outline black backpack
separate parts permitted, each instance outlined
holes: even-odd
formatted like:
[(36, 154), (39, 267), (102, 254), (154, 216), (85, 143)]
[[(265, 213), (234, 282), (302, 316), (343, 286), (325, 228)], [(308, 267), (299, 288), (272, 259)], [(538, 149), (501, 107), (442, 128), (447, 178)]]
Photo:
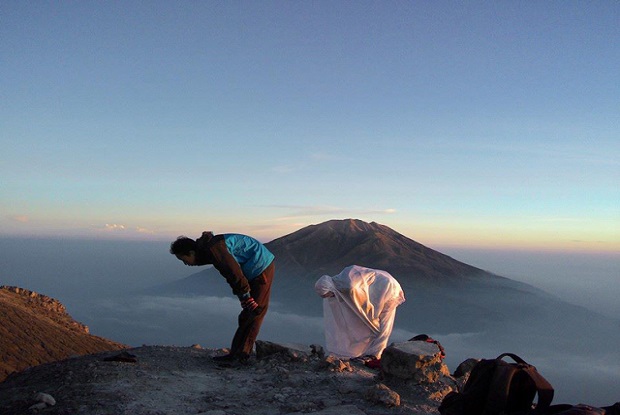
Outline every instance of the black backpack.
[[(553, 398), (554, 390), (550, 383), (541, 375), (537, 371), (535, 367), (527, 363), (517, 355), (510, 353), (503, 353), (495, 359), (483, 359), (474, 366), (461, 392), (450, 392), (443, 400), (438, 409), (442, 415), (494, 415), (524, 412), (530, 411), (535, 397), (538, 393), (536, 408), (540, 410), (549, 407)], [(517, 363), (509, 363), (502, 360), (505, 356), (511, 358)]]

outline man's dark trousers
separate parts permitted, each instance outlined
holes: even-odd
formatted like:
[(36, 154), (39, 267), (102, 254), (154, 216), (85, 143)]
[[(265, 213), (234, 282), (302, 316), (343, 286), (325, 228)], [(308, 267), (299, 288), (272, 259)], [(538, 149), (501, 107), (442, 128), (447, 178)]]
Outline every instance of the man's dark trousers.
[(243, 309), (238, 318), (238, 328), (233, 339), (230, 354), (238, 356), (247, 356), (251, 354), (256, 339), (268, 308), (270, 297), (271, 288), (275, 273), (275, 265), (273, 261), (261, 274), (249, 282), (250, 288), (250, 294), (258, 304), (260, 308), (252, 312)]

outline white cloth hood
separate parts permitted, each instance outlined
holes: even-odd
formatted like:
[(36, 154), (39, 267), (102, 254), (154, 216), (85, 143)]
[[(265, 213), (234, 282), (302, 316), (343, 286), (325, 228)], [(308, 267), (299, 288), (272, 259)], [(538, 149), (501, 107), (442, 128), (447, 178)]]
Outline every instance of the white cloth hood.
[(374, 339), (381, 339), (381, 343), (386, 343), (392, 329), (396, 307), (405, 301), (404, 293), (397, 280), (385, 271), (367, 268), (353, 264), (334, 276), (324, 275), (315, 283), (315, 290), (322, 298), (331, 293), (334, 297), (324, 298), (324, 309), (326, 345), (329, 352), (346, 357), (355, 357), (364, 354), (372, 354), (379, 357), (385, 345), (378, 351)]

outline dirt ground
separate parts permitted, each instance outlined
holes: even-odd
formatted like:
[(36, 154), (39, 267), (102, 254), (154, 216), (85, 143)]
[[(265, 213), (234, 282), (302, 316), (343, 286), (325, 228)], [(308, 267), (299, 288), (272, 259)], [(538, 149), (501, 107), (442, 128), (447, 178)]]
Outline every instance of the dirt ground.
[[(35, 367), (13, 375), (0, 384), (0, 415), (30, 414), (89, 415), (115, 414), (148, 415), (173, 414), (246, 415), (315, 413), (320, 415), (341, 414), (375, 415), (384, 414), (438, 414), (439, 400), (430, 398), (435, 391), (432, 386), (392, 384), (383, 380), (377, 370), (368, 368), (362, 364), (330, 360), (321, 356), (273, 355), (258, 360), (253, 356), (248, 363), (224, 366), (212, 360), (213, 356), (226, 353), (226, 349), (203, 349), (199, 347), (145, 346), (125, 351), (135, 357), (135, 362), (103, 360), (121, 357), (118, 351), (73, 358)], [(29, 409), (34, 405), (44, 406), (33, 397), (41, 391), (55, 399), (55, 405), (39, 409)]]

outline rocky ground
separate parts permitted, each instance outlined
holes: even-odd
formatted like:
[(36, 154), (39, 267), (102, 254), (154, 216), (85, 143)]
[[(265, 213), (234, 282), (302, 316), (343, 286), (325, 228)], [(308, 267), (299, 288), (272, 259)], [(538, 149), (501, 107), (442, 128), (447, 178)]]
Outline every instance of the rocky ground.
[(175, 414), (243, 415), (315, 413), (319, 415), (340, 414), (364, 415), (393, 414), (438, 414), (437, 408), (442, 398), (451, 388), (442, 382), (422, 385), (383, 377), (379, 370), (366, 367), (362, 362), (351, 362), (323, 356), (322, 350), (282, 347), (266, 352), (261, 348), (260, 359), (252, 357), (248, 363), (224, 366), (212, 360), (213, 356), (226, 353), (226, 349), (203, 349), (198, 346), (188, 347), (145, 346), (126, 350), (129, 355), (122, 355), (117, 351), (78, 357), (34, 367), (11, 376), (0, 384), (0, 415), (28, 414), (89, 415), (117, 414), (146, 415)]

